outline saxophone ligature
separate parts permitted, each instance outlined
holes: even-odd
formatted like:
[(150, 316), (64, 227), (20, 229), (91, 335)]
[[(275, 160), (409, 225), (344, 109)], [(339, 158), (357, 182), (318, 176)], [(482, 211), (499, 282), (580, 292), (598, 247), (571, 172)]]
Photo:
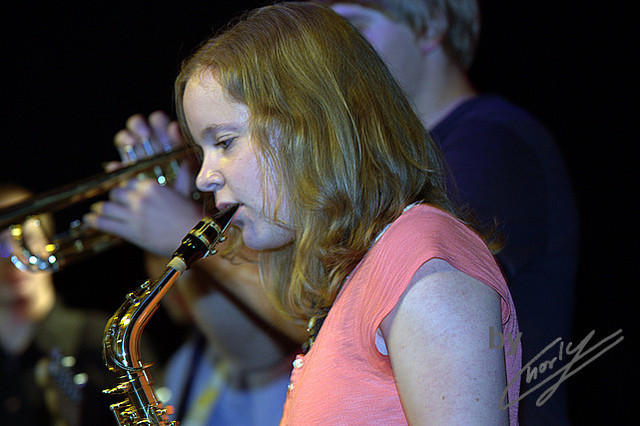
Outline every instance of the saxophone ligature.
[(178, 425), (168, 419), (172, 408), (163, 406), (154, 392), (148, 370), (150, 366), (143, 363), (140, 353), (140, 340), (143, 329), (156, 310), (162, 298), (182, 273), (190, 267), (193, 262), (215, 253), (215, 245), (225, 239), (223, 235), (239, 205), (233, 205), (210, 217), (205, 217), (186, 235), (168, 263), (162, 275), (154, 282), (146, 281), (135, 291), (127, 295), (125, 301), (107, 323), (103, 343), (103, 357), (109, 370), (119, 375), (120, 383), (114, 388), (103, 391), (108, 394), (124, 394), (126, 399), (110, 406), (119, 426), (148, 425)]

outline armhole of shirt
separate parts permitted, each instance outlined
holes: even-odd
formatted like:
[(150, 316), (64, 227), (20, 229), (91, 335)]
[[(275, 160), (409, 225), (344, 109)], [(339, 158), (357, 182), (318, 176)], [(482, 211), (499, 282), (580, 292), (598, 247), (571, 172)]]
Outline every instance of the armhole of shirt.
[[(466, 273), (456, 268), (446, 259), (438, 257), (432, 257), (425, 261), (414, 273), (414, 277), (418, 270), (426, 265), (430, 262), (432, 262), (429, 266), (431, 270), (429, 271), (427, 275), (443, 271), (454, 270), (467, 275)], [(376, 329), (375, 338), (375, 345), (378, 352), (384, 356), (388, 356), (388, 349), (385, 340), (379, 325)], [(403, 296), (412, 287), (409, 283), (403, 292)]]
[(388, 356), (388, 352), (385, 340), (379, 327), (376, 329), (375, 340), (375, 344), (376, 348), (380, 354), (384, 356)]

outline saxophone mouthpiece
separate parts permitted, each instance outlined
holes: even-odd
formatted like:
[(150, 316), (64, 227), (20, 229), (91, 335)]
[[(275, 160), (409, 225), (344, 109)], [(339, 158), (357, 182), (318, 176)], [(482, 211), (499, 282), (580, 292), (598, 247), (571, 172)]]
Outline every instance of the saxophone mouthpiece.
[(239, 207), (239, 204), (234, 204), (220, 211), (213, 215), (213, 219), (218, 225), (221, 229), (222, 232), (224, 232), (230, 223), (232, 219)]
[[(178, 249), (174, 252), (171, 266), (183, 270), (190, 267), (192, 263), (202, 258), (215, 253), (214, 247), (224, 239), (223, 234), (230, 224), (233, 217), (240, 204), (235, 204), (218, 212), (211, 217), (205, 217), (186, 235)], [(181, 262), (184, 265), (178, 267)]]

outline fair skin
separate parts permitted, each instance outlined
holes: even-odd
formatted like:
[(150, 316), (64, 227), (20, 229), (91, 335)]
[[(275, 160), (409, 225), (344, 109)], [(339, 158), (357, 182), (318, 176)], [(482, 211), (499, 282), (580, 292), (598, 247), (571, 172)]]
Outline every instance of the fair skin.
[[(202, 207), (190, 200), (190, 192), (193, 180), (188, 163), (184, 162), (180, 168), (176, 180), (172, 186), (161, 186), (153, 179), (132, 179), (109, 193), (110, 201), (94, 203), (91, 212), (84, 216), (84, 222), (95, 228), (127, 239), (148, 252), (161, 257), (169, 257), (189, 230), (203, 217)], [(170, 123), (167, 115), (158, 111), (149, 116), (148, 122), (140, 115), (134, 115), (127, 120), (126, 127), (115, 135), (114, 142), (123, 159), (123, 163), (111, 162), (107, 167), (108, 171), (117, 168), (146, 155), (141, 147), (143, 139), (175, 147), (181, 144), (177, 123)], [(131, 157), (130, 152), (136, 153), (135, 159)], [(156, 147), (156, 152), (162, 152), (160, 147)], [(162, 232), (158, 232), (158, 226), (162, 226)]]
[[(201, 191), (215, 193), (217, 207), (221, 210), (232, 204), (241, 204), (232, 223), (241, 228), (243, 240), (246, 246), (254, 250), (264, 250), (280, 248), (292, 242), (295, 236), (294, 231), (279, 222), (287, 222), (286, 213), (277, 216), (280, 221), (274, 220), (274, 211), (264, 212), (276, 202), (277, 191), (275, 185), (263, 191), (259, 160), (248, 130), (249, 111), (246, 106), (232, 101), (227, 97), (222, 88), (208, 73), (190, 79), (186, 87), (184, 97), (184, 107), (188, 125), (191, 133), (203, 153), (203, 163), (196, 179), (196, 185)], [(241, 163), (243, 167), (234, 167)], [(262, 194), (267, 193), (266, 199)]]
[[(503, 351), (490, 350), (486, 337), (490, 327), (501, 327), (500, 299), (494, 291), (482, 283), (455, 269), (443, 261), (433, 260), (426, 263), (417, 271), (399, 303), (383, 321), (380, 327), (388, 349), (394, 375), (405, 412), (410, 424), (504, 424), (508, 423), (507, 412), (498, 410), (498, 403), (506, 382)], [(205, 73), (191, 80), (187, 85), (184, 97), (184, 109), (189, 128), (204, 154), (203, 165), (197, 180), (199, 189), (221, 193), (222, 203), (250, 201), (248, 210), (237, 223), (243, 230), (243, 237), (250, 238), (255, 249), (275, 249), (289, 243), (275, 224), (269, 222), (255, 207), (261, 205), (263, 194), (268, 197), (274, 194), (246, 181), (246, 170), (252, 170), (259, 162), (249, 136), (244, 132), (213, 134), (208, 130), (224, 122), (243, 123), (249, 119), (245, 106), (231, 101), (211, 75)], [(234, 152), (227, 152), (229, 146), (225, 142), (229, 136), (233, 138)], [(287, 218), (286, 211), (280, 217)]]
[[(85, 223), (92, 227), (121, 237), (147, 251), (147, 265), (151, 276), (157, 276), (164, 268), (166, 262), (188, 231), (206, 214), (200, 205), (192, 201), (189, 196), (194, 178), (188, 166), (183, 163), (177, 180), (173, 186), (160, 186), (153, 179), (133, 180), (111, 191), (109, 201), (96, 203), (84, 218)], [(233, 262), (221, 256), (211, 256), (194, 264), (193, 268), (207, 276), (209, 281), (216, 282), (244, 303), (267, 323), (273, 325), (282, 333), (296, 342), (304, 341), (306, 334), (304, 328), (289, 321), (267, 300), (266, 289), (261, 284), (256, 263), (238, 260)], [(133, 150), (142, 156), (142, 150), (138, 148), (143, 139), (162, 140), (174, 146), (182, 145), (182, 141), (177, 124), (173, 122), (162, 112), (153, 112), (146, 121), (142, 115), (134, 115), (126, 122), (126, 128), (116, 134), (114, 141), (119, 151), (125, 153)], [(180, 279), (173, 295), (180, 303), (167, 302), (167, 308), (189, 309), (198, 297), (198, 293), (206, 293), (199, 284), (189, 279)], [(210, 308), (215, 311), (233, 312), (238, 320), (237, 324), (248, 325), (234, 328), (239, 336), (256, 333), (255, 326), (240, 317), (244, 315), (240, 310), (234, 309), (224, 297), (218, 297)], [(235, 358), (246, 359), (247, 351), (256, 354), (260, 352), (247, 350), (247, 342), (252, 343), (255, 339), (245, 339), (241, 346), (228, 345), (224, 352), (236, 354)], [(256, 254), (245, 249), (244, 257), (255, 260)], [(119, 167), (121, 164), (110, 164), (109, 168)], [(219, 324), (211, 324), (213, 328), (220, 329)], [(215, 291), (210, 283), (207, 291)], [(192, 291), (194, 287), (200, 288), (197, 292)]]
[(443, 35), (446, 30), (446, 23), (435, 18), (426, 34), (418, 35), (405, 23), (395, 21), (379, 11), (356, 4), (344, 3), (336, 3), (331, 8), (353, 24), (372, 45), (379, 55), (383, 59), (413, 105), (415, 110), (427, 128), (432, 128), (465, 99), (476, 95), (476, 92), (469, 81), (465, 70), (450, 59), (441, 43)]
[(506, 383), (504, 352), (489, 347), (487, 340), (490, 327), (501, 328), (500, 299), (496, 292), (486, 285), (454, 268), (442, 259), (432, 259), (419, 268), (399, 302), (381, 324), (380, 328), (385, 340), (403, 408), (409, 424), (424, 425), (458, 424), (471, 425), (505, 425), (509, 423), (508, 411), (499, 409), (499, 402)]
[[(380, 326), (387, 345), (404, 409), (410, 424), (508, 424), (508, 413), (496, 409), (506, 382), (503, 352), (488, 349), (485, 336), (490, 327), (500, 327), (500, 303), (497, 294), (485, 285), (452, 267), (445, 262), (432, 260), (423, 265), (413, 278), (401, 301)], [(332, 8), (359, 29), (385, 62), (409, 99), (426, 128), (433, 128), (463, 101), (477, 94), (469, 81), (465, 70), (449, 58), (441, 42), (447, 23), (435, 18), (425, 34), (417, 35), (406, 23), (394, 21), (379, 11), (356, 4), (336, 3)], [(443, 377), (442, 371), (448, 371), (447, 377)], [(441, 368), (428, 368), (434, 364)]]

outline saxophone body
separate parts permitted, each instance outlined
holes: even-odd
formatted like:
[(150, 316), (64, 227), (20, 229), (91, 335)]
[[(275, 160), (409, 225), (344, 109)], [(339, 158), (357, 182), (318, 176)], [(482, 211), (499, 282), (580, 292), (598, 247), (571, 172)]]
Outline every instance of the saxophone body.
[(103, 340), (103, 355), (107, 368), (119, 376), (120, 382), (115, 388), (103, 391), (108, 394), (124, 395), (125, 399), (110, 406), (119, 426), (148, 425), (178, 425), (170, 420), (168, 416), (171, 412), (171, 407), (164, 407), (155, 394), (148, 370), (150, 365), (143, 362), (140, 353), (140, 342), (142, 333), (146, 325), (158, 307), (162, 298), (183, 272), (189, 268), (193, 262), (215, 253), (215, 245), (224, 239), (223, 235), (238, 207), (234, 205), (210, 217), (203, 218), (184, 238), (161, 276), (153, 282), (147, 280), (135, 291), (128, 294), (124, 302), (107, 323)]

